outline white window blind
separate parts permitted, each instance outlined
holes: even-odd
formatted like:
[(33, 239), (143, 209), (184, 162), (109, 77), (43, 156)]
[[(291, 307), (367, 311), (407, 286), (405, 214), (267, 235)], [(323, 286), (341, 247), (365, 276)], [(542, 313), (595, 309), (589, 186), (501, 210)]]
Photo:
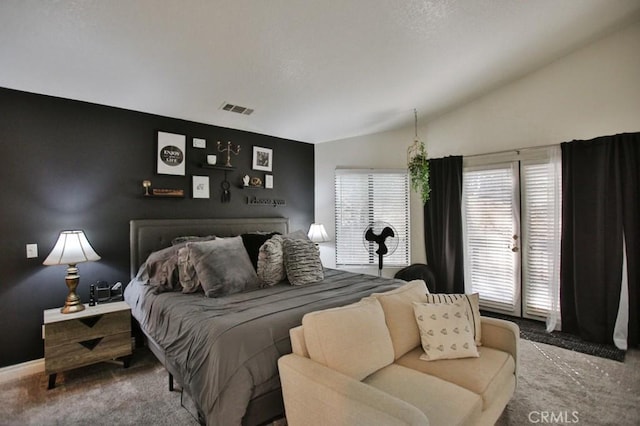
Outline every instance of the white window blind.
[(522, 190), (523, 235), (523, 279), (526, 284), (523, 289), (524, 314), (530, 316), (547, 317), (551, 308), (559, 306), (559, 291), (549, 291), (558, 287), (560, 263), (560, 252), (559, 247), (561, 227), (560, 201), (561, 181), (559, 174), (554, 170), (555, 164), (551, 162), (523, 162), (521, 166)]
[(408, 266), (410, 261), (409, 184), (407, 170), (337, 169), (335, 173), (336, 266), (365, 266), (378, 265), (377, 244), (362, 241), (368, 225), (378, 221), (390, 223), (395, 228), (398, 245), (394, 253), (384, 257), (384, 266)]
[(517, 163), (508, 163), (476, 168), (465, 168), (463, 176), (463, 202), (465, 229), (465, 282), (470, 291), (479, 293), (482, 306), (505, 311), (514, 311), (517, 307), (519, 283), (519, 271), (518, 256), (514, 256), (512, 249), (517, 241), (513, 238), (520, 233), (517, 226), (518, 218), (517, 194), (514, 192), (517, 187)]

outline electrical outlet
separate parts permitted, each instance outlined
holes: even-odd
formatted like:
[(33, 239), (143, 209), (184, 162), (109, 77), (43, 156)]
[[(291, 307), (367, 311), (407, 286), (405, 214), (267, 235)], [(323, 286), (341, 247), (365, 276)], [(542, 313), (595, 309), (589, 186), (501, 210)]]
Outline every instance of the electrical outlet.
[(26, 257), (29, 258), (37, 258), (38, 256), (38, 248), (37, 244), (26, 244)]

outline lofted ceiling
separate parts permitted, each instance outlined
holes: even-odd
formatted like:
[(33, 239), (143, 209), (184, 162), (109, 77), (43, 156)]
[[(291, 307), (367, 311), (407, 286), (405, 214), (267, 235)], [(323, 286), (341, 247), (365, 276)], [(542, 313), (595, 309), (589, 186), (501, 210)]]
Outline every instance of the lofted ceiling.
[[(639, 17), (640, 0), (187, 0), (0, 0), (0, 86), (141, 111), (312, 143), (328, 141), (390, 130), (413, 122), (413, 108), (417, 108), (422, 119), (432, 117), (541, 67)], [(250, 116), (220, 109), (225, 102), (254, 109)]]

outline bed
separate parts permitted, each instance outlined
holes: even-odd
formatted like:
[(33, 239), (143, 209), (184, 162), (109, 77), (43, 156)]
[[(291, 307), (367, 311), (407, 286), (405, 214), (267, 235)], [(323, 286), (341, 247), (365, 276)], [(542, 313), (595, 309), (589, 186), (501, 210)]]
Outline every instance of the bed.
[(206, 297), (203, 293), (185, 294), (178, 292), (155, 293), (142, 279), (136, 279), (138, 270), (150, 254), (171, 245), (171, 241), (176, 237), (213, 235), (227, 237), (256, 232), (276, 232), (284, 235), (289, 232), (289, 221), (284, 218), (258, 218), (256, 219), (134, 220), (130, 221), (131, 269), (132, 280), (125, 289), (125, 299), (132, 309), (132, 314), (146, 337), (149, 348), (182, 387), (183, 393), (197, 412), (200, 422), (213, 425), (253, 425), (262, 424), (283, 415), (284, 411), (277, 368), (277, 358), (292, 351), (288, 331), (301, 323), (302, 316), (308, 312), (351, 303), (374, 292), (388, 291), (401, 285), (403, 281), (393, 280), (329, 269), (324, 269), (324, 281), (304, 286), (292, 286), (286, 280), (273, 286), (215, 298)]

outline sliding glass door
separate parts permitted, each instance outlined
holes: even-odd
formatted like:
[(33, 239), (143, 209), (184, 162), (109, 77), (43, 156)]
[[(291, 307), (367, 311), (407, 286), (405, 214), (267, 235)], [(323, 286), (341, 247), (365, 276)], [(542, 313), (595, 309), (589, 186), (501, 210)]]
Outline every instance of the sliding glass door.
[(467, 286), (471, 285), (471, 292), (478, 292), (483, 307), (516, 315), (520, 315), (520, 259), (518, 242), (519, 238), (519, 211), (518, 166), (517, 162), (511, 162), (465, 168), (463, 174), (463, 202), (465, 229), (465, 282)]
[(542, 319), (551, 316), (556, 319), (559, 307), (560, 206), (560, 180), (559, 160), (552, 149), (546, 148), (531, 151), (476, 157), (466, 160), (463, 173), (463, 209), (465, 252), (465, 283), (467, 291), (480, 293), (481, 306), (488, 310), (532, 318)]

